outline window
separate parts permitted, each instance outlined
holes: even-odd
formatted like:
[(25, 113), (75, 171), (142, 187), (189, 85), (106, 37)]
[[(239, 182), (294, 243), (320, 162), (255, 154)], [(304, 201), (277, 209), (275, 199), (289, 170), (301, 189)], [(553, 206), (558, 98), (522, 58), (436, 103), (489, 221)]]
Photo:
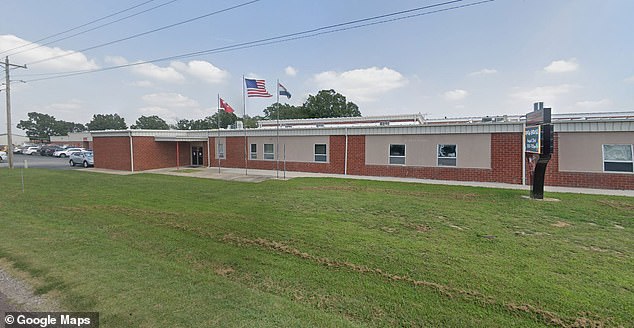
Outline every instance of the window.
[(314, 147), (315, 162), (326, 162), (327, 160), (326, 144), (315, 144)]
[(224, 144), (219, 143), (218, 146), (218, 158), (225, 158), (225, 151)]
[(604, 171), (615, 172), (634, 172), (633, 158), (633, 154), (632, 145), (624, 144), (607, 144), (603, 146), (603, 155)]
[(253, 159), (257, 159), (257, 144), (251, 144), (250, 147), (250, 158)]
[(272, 160), (275, 159), (274, 149), (274, 145), (272, 144), (264, 144), (264, 159), (268, 160)]
[(438, 159), (438, 166), (456, 166), (457, 160), (457, 146), (454, 144), (438, 144), (438, 151), (437, 155)]
[(389, 164), (405, 164), (405, 145), (403, 144), (390, 144), (389, 155)]

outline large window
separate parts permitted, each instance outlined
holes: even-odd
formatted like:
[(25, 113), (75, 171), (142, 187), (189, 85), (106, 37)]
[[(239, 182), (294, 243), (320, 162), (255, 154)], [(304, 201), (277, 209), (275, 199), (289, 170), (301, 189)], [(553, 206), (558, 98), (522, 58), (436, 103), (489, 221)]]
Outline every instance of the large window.
[(218, 145), (218, 158), (223, 159), (225, 158), (225, 151), (224, 144), (220, 143)]
[(250, 147), (250, 158), (253, 159), (257, 159), (257, 144), (251, 144)]
[(604, 171), (615, 172), (634, 172), (633, 157), (633, 149), (631, 144), (607, 144), (603, 146), (603, 155)]
[(389, 153), (389, 164), (405, 164), (405, 148), (406, 148), (404, 144), (390, 144)]
[(327, 162), (327, 150), (326, 144), (315, 144), (314, 147), (314, 157), (316, 162)]
[(264, 144), (264, 155), (263, 155), (265, 160), (271, 160), (275, 159), (274, 146), (274, 144)]
[(438, 144), (437, 160), (438, 166), (456, 166), (457, 162), (457, 146), (454, 144)]

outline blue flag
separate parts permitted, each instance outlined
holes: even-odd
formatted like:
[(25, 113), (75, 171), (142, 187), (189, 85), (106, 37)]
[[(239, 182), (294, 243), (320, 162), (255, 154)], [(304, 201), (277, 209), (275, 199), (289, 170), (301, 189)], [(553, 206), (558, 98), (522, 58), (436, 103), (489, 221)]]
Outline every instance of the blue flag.
[(289, 99), (291, 98), (291, 94), (288, 91), (282, 84), (278, 83), (279, 93), (280, 96), (285, 96)]

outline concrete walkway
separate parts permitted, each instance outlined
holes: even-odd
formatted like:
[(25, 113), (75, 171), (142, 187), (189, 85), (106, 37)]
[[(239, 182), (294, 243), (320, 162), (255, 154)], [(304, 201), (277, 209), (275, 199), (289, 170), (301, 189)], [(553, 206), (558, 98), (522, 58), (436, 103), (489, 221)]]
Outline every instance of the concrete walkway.
[[(523, 190), (530, 191), (530, 186), (500, 183), (459, 181), (439, 180), (377, 176), (363, 176), (336, 174), (316, 173), (306, 172), (265, 170), (237, 168), (227, 168), (209, 167), (194, 167), (196, 168), (184, 167), (177, 168), (165, 168), (132, 173), (128, 171), (109, 170), (96, 168), (80, 170), (86, 172), (96, 172), (122, 175), (141, 173), (150, 173), (213, 179), (247, 182), (259, 182), (271, 179), (289, 179), (301, 177), (338, 178), (369, 180), (446, 185), (470, 186), (477, 187)], [(634, 190), (619, 190), (597, 189), (545, 186), (545, 192), (589, 194), (623, 196), (634, 197)]]

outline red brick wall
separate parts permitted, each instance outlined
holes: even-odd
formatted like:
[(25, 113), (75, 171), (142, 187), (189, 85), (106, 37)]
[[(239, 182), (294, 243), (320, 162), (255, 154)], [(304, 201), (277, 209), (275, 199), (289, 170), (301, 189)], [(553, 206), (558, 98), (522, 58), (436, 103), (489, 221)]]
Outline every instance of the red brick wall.
[(130, 158), (130, 146), (129, 137), (100, 137), (93, 139), (93, 144), (95, 167), (99, 168), (131, 171)]
[(349, 141), (348, 174), (358, 175), (403, 177), (427, 179), (467, 181), (497, 182), (521, 184), (522, 160), (522, 133), (496, 133), (491, 135), (491, 169), (444, 167), (420, 167), (393, 165), (365, 165), (365, 136), (352, 136)]
[[(557, 186), (585, 188), (608, 189), (634, 190), (634, 174), (618, 173), (577, 172), (559, 172), (559, 136), (555, 132), (554, 140), (553, 155), (547, 166), (545, 181), (544, 186)], [(533, 167), (529, 164), (527, 156), (527, 184), (532, 184), (532, 179)]]
[[(279, 169), (282, 170), (286, 164), (286, 170), (291, 171), (313, 172), (320, 173), (337, 173), (344, 174), (345, 136), (330, 136), (329, 162), (325, 163), (307, 162), (303, 162), (283, 161), (283, 153), (280, 148)], [(245, 148), (244, 137), (226, 137), (225, 158), (220, 161), (221, 167), (240, 168), (245, 168)], [(247, 167), (252, 169), (275, 170), (278, 164), (275, 160), (253, 160), (249, 158), (247, 161)], [(210, 140), (211, 144), (212, 166), (218, 166), (218, 161), (215, 157), (215, 138), (211, 136)]]

